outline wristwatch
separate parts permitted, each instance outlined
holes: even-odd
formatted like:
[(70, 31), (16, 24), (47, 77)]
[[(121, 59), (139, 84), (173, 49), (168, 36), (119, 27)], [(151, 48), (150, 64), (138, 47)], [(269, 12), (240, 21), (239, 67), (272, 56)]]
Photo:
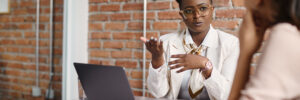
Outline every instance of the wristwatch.
[(207, 71), (211, 69), (212, 69), (212, 65), (211, 61), (207, 61), (205, 65), (205, 69), (204, 67), (201, 71)]

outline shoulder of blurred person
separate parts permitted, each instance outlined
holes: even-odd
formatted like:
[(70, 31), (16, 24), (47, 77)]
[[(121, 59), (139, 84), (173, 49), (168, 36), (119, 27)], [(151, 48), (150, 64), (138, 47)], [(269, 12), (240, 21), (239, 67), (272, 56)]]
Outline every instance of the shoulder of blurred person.
[(293, 25), (289, 23), (279, 23), (270, 28), (270, 35), (266, 42), (261, 59), (258, 64), (256, 72), (251, 78), (249, 82), (246, 87), (246, 89), (242, 91), (242, 100), (254, 99), (255, 100), (264, 100), (285, 99), (300, 99), (300, 89), (299, 85), (300, 81), (300, 61), (299, 63), (300, 55), (300, 45), (299, 47), (300, 39), (300, 32), (297, 26)]
[[(280, 0), (249, 0), (244, 3), (249, 11), (245, 17), (244, 21), (249, 23), (242, 25), (240, 39), (243, 40), (241, 44), (241, 54), (239, 59), (239, 63), (235, 79), (231, 93), (230, 99), (236, 99), (240, 96), (240, 92), (244, 87), (247, 82), (247, 86), (243, 93), (242, 99), (276, 100), (285, 99), (295, 99), (294, 97), (298, 97), (297, 99), (300, 99), (300, 92), (298, 92), (300, 87), (294, 84), (299, 84), (300, 79), (299, 76), (299, 71), (300, 47), (298, 46), (300, 42), (299, 32), (300, 26), (300, 0), (286, 0), (288, 1)], [(252, 75), (250, 80), (248, 82), (249, 74), (249, 70), (251, 65), (251, 61), (253, 56), (258, 50), (263, 43), (265, 45), (263, 51), (256, 68), (256, 72)], [(266, 42), (264, 42), (264, 38), (266, 30), (270, 30), (270, 35)]]

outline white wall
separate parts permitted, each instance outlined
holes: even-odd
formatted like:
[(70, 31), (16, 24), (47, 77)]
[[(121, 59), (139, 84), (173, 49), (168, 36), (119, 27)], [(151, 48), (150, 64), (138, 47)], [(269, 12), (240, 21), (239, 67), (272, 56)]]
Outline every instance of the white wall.
[(62, 100), (77, 100), (79, 99), (78, 82), (78, 77), (75, 69), (73, 65), (73, 62), (78, 62), (87, 63), (88, 61), (88, 0), (64, 0), (64, 17), (63, 46), (63, 75)]

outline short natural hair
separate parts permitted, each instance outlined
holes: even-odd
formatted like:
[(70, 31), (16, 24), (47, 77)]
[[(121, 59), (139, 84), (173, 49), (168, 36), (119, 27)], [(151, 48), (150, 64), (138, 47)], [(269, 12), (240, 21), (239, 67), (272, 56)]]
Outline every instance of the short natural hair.
[[(183, 0), (176, 0), (179, 5), (180, 10), (181, 9), (182, 3)], [(213, 0), (210, 0), (210, 3), (213, 4)]]

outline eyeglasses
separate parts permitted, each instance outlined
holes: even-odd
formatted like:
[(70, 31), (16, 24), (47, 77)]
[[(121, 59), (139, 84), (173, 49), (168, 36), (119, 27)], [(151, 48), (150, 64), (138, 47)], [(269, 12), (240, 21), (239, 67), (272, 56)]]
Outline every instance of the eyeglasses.
[(207, 16), (209, 13), (209, 9), (211, 9), (211, 6), (209, 5), (202, 5), (197, 7), (191, 8), (187, 8), (179, 11), (182, 13), (187, 17), (192, 18), (190, 17), (194, 17), (192, 16), (197, 12), (202, 16)]

